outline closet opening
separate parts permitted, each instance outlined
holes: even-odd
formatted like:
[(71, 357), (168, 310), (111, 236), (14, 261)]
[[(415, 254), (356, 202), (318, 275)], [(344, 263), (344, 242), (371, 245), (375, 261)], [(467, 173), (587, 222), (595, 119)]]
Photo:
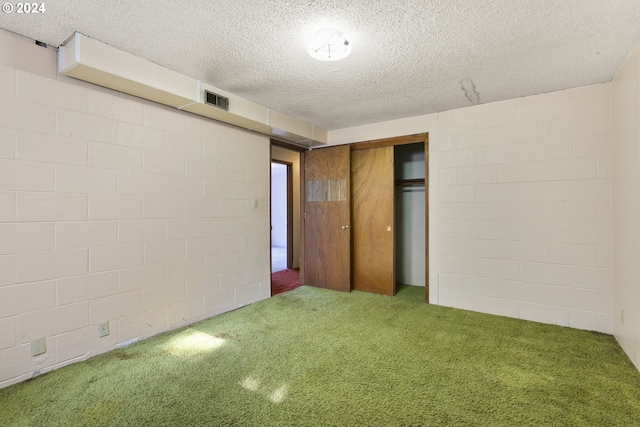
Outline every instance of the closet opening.
[(414, 143), (394, 146), (394, 167), (395, 189), (394, 193), (395, 225), (395, 264), (396, 291), (400, 290), (403, 285), (425, 287), (426, 281), (426, 225), (427, 217), (426, 213), (425, 158), (425, 143)]

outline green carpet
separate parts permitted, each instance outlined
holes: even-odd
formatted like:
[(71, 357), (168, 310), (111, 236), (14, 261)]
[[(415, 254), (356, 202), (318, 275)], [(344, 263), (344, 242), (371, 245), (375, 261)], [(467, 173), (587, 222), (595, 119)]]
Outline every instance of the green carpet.
[(345, 293), (303, 287), (173, 332), (160, 335), (130, 347), (101, 355), (19, 384), (0, 390), (0, 426), (450, 426), (640, 426), (640, 375), (610, 335), (601, 334), (423, 304), (423, 288), (403, 287), (395, 298), (359, 292)]

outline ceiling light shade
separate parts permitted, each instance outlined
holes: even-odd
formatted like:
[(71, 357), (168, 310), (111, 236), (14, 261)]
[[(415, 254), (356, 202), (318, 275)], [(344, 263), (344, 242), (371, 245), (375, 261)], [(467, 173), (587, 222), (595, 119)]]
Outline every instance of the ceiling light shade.
[(308, 47), (308, 52), (313, 58), (324, 61), (334, 61), (342, 59), (349, 55), (351, 51), (351, 47), (341, 31), (334, 29), (324, 29), (319, 31), (311, 42)]

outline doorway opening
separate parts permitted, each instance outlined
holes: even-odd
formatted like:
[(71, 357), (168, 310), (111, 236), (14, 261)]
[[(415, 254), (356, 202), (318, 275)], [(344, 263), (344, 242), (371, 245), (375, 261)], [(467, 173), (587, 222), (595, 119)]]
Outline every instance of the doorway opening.
[(301, 154), (306, 148), (295, 146), (275, 140), (271, 140), (271, 184), (270, 188), (271, 200), (271, 296), (300, 287), (300, 269), (301, 211), (300, 201), (301, 197), (300, 180), (303, 158)]
[(271, 166), (271, 235), (272, 273), (284, 270), (291, 266), (290, 260), (291, 246), (290, 242), (291, 236), (290, 229), (289, 206), (291, 202), (291, 198), (290, 194), (291, 189), (289, 184), (291, 164), (272, 161)]

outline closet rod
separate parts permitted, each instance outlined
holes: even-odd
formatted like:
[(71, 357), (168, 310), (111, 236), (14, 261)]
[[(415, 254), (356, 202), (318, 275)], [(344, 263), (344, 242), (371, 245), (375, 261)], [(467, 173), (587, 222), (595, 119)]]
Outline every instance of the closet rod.
[(419, 178), (415, 179), (405, 179), (397, 180), (395, 181), (396, 185), (403, 186), (424, 186), (425, 184), (425, 179), (423, 178)]

